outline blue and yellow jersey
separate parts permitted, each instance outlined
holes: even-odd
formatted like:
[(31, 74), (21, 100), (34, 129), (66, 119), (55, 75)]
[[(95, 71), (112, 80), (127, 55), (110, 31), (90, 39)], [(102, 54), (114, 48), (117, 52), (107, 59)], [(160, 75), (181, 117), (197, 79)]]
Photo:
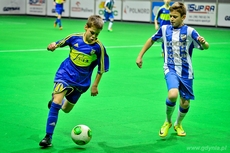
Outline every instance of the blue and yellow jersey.
[(98, 68), (97, 73), (101, 74), (109, 70), (109, 58), (106, 52), (106, 50), (102, 43), (98, 40), (95, 43), (91, 44), (86, 43), (83, 38), (84, 33), (78, 34), (72, 34), (61, 40), (56, 42), (57, 47), (62, 47), (69, 46), (70, 50), (69, 57), (65, 59), (59, 68), (57, 72), (55, 77), (55, 81), (63, 81), (67, 83), (72, 86), (85, 87), (90, 86), (91, 80), (91, 76), (95, 67), (97, 66)]
[(168, 8), (164, 5), (159, 8), (155, 18), (157, 21), (159, 18), (160, 27), (163, 25), (169, 25), (170, 23), (170, 16), (169, 12), (170, 14), (169, 8)]

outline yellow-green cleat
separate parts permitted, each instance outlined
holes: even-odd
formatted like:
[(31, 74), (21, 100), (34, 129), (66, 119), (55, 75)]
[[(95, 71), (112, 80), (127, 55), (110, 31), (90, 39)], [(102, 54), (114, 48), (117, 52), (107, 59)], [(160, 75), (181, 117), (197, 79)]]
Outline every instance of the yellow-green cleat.
[(186, 136), (186, 132), (183, 130), (182, 125), (174, 125), (174, 130), (176, 131), (178, 136)]
[(169, 128), (171, 128), (172, 124), (173, 123), (165, 122), (164, 123), (159, 132), (159, 136), (163, 137), (167, 136)]

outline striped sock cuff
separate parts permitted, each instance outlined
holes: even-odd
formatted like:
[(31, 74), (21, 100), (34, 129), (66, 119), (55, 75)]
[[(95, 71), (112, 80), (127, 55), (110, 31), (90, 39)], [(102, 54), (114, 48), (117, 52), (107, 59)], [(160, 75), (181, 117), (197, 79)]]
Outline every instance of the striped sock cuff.
[(171, 106), (172, 107), (176, 105), (176, 102), (172, 102), (168, 99), (166, 99), (166, 104), (167, 106)]
[(180, 106), (179, 109), (179, 111), (183, 113), (187, 113), (190, 107), (189, 107), (185, 109)]

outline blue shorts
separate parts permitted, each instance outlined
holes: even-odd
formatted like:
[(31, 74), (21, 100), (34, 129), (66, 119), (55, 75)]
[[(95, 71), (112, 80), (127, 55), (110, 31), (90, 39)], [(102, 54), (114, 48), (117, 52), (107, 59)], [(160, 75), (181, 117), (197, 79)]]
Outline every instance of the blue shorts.
[(62, 12), (64, 12), (63, 4), (56, 4), (55, 10), (58, 15), (62, 15)]
[(55, 10), (58, 15), (62, 15), (62, 12), (64, 12), (64, 9), (62, 8), (56, 8)]
[(175, 73), (177, 72), (170, 72), (172, 71), (168, 72), (165, 76), (166, 83), (167, 85), (168, 91), (173, 88), (177, 88), (179, 90), (180, 96), (181, 97), (182, 97), (187, 100), (194, 100), (195, 96), (194, 98), (193, 89), (193, 79), (186, 79), (182, 78)]
[(53, 94), (63, 92), (65, 90), (67, 90), (67, 92), (65, 96), (68, 101), (73, 104), (76, 104), (81, 95), (88, 90), (89, 87), (75, 87), (71, 86), (67, 83), (63, 81), (58, 81), (54, 83), (54, 85)]
[(105, 19), (103, 20), (109, 21), (110, 19), (114, 19), (114, 17), (113, 12), (109, 13), (105, 11), (104, 12), (104, 17)]

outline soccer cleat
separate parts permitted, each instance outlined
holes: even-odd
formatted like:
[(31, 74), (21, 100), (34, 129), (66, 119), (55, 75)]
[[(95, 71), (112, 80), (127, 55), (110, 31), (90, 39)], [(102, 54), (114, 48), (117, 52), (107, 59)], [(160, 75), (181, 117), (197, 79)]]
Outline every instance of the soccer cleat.
[(57, 25), (55, 22), (54, 25), (55, 29)]
[(40, 141), (39, 146), (44, 147), (48, 147), (52, 146), (51, 140), (52, 142), (52, 140), (50, 136), (47, 135)]
[(110, 32), (114, 31), (112, 29), (108, 29), (109, 33)]
[(162, 51), (161, 56), (164, 57), (164, 52), (163, 53)]
[(186, 132), (183, 130), (182, 125), (174, 125), (174, 130), (176, 131), (178, 136), (186, 136)]
[(64, 28), (60, 27), (58, 28), (61, 30)]
[(159, 136), (163, 137), (167, 136), (169, 128), (171, 128), (172, 124), (173, 123), (165, 122), (164, 123), (159, 132)]

